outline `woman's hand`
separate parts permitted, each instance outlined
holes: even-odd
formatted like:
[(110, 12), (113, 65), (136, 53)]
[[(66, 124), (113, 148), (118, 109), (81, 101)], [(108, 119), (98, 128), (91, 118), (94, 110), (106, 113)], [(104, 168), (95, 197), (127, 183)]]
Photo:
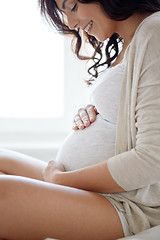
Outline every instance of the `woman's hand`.
[(90, 124), (94, 122), (96, 120), (97, 108), (96, 110), (95, 106), (91, 105), (86, 105), (88, 106), (84, 108), (80, 108), (78, 111), (78, 112), (75, 117), (73, 123), (73, 130), (84, 129), (86, 127), (90, 126)]
[(47, 167), (44, 169), (43, 174), (44, 181), (53, 183), (58, 184), (58, 175), (63, 172), (65, 172), (65, 169), (63, 165), (53, 160), (51, 160), (50, 162), (49, 160)]

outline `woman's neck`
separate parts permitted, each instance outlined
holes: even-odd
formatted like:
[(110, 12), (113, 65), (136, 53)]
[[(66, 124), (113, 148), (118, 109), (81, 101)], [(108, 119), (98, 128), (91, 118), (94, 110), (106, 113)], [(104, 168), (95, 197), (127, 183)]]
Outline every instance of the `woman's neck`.
[(111, 65), (114, 66), (118, 64), (123, 60), (124, 54), (133, 37), (135, 32), (139, 25), (144, 19), (150, 15), (151, 15), (151, 13), (147, 13), (141, 14), (136, 13), (127, 19), (123, 21), (118, 22), (117, 31), (118, 34), (122, 37), (124, 41), (123, 48), (119, 55), (118, 54), (116, 61)]
[(122, 47), (126, 48), (127, 48), (127, 47), (131, 41), (133, 37), (135, 32), (139, 25), (144, 19), (150, 15), (152, 14), (150, 13), (135, 13), (127, 19), (123, 21), (120, 21), (117, 26), (117, 32), (124, 40), (124, 46)]

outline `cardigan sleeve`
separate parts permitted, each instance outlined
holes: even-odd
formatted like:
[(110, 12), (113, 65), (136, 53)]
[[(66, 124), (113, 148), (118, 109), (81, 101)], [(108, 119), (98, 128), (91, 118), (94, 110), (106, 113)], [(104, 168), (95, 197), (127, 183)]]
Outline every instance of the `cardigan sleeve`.
[[(144, 38), (146, 32), (147, 43), (140, 73), (136, 90), (136, 97), (134, 117), (135, 117), (135, 123), (133, 127), (136, 133), (135, 140), (135, 145), (129, 151), (125, 151), (109, 159), (107, 163), (110, 172), (113, 178), (121, 187), (127, 191), (129, 191), (141, 188), (160, 182), (160, 36), (159, 21), (157, 27), (152, 24), (146, 25), (143, 27), (141, 33), (138, 33), (136, 37), (140, 39), (143, 35), (142, 40), (138, 39), (139, 44), (141, 41), (141, 45), (137, 46), (137, 48), (141, 53), (141, 48), (143, 48), (142, 42)], [(136, 67), (133, 67), (134, 71), (136, 71)], [(136, 60), (133, 62), (136, 63)]]

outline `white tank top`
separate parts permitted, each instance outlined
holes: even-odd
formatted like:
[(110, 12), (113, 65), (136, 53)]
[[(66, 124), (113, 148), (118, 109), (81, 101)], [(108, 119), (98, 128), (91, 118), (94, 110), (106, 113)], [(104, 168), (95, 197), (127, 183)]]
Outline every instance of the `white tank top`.
[(92, 104), (95, 105), (99, 113), (102, 117), (104, 119), (112, 123), (116, 124), (117, 120), (118, 107), (120, 95), (121, 82), (123, 77), (124, 69), (125, 65), (124, 62), (121, 63), (111, 68), (109, 68), (100, 75), (93, 85), (90, 86), (91, 95), (90, 99)]
[(120, 89), (124, 71), (125, 64), (123, 62), (113, 67), (108, 69), (100, 75), (90, 87), (91, 95), (91, 103), (96, 106), (99, 113), (97, 116), (96, 121), (89, 126), (89, 127), (82, 130), (73, 131), (66, 139), (62, 145), (57, 155), (56, 160), (63, 164), (67, 172), (68, 171), (74, 170), (95, 164), (106, 160), (111, 157), (115, 155), (115, 147), (116, 125), (117, 117), (119, 100), (120, 94)]

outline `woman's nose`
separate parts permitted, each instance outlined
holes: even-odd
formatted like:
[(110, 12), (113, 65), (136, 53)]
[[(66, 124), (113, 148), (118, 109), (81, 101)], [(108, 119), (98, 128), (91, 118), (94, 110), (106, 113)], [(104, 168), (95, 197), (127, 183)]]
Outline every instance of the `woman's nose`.
[(71, 30), (76, 30), (74, 29), (78, 28), (78, 20), (77, 19), (70, 16), (67, 16), (68, 26)]

